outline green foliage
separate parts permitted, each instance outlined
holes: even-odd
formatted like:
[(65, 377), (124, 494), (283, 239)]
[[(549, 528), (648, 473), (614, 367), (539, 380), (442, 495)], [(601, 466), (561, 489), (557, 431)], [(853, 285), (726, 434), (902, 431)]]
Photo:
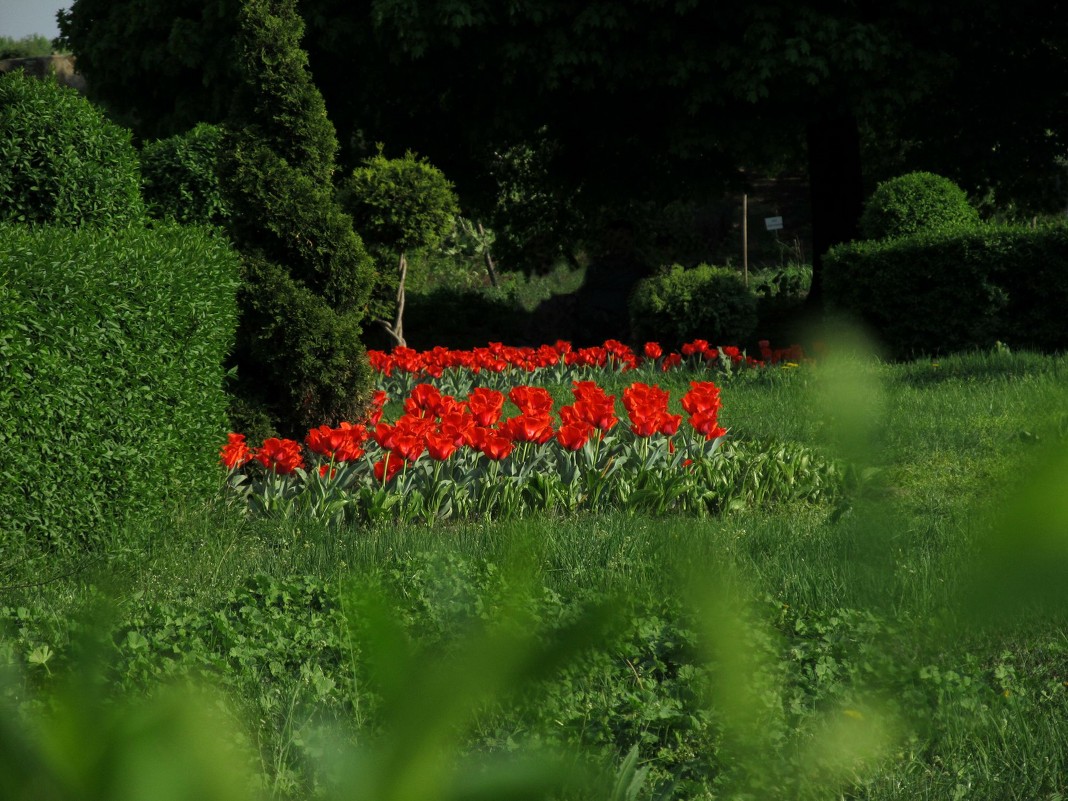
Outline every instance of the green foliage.
[(278, 432), (299, 436), (313, 426), (357, 418), (370, 393), (370, 371), (360, 342), (361, 324), (374, 280), (373, 263), (333, 195), (335, 135), (299, 44), (303, 26), (293, 0), (249, 0), (242, 8), (242, 80), (229, 124), (221, 162), (222, 193), (231, 210), (230, 231), (244, 262), (244, 287), (240, 296), (242, 313), (235, 356), (239, 375), (238, 389), (248, 405), (268, 411)]
[(244, 285), (238, 296), (242, 311), (239, 339), (237, 396), (255, 402), (242, 418), (233, 420), (236, 429), (249, 420), (256, 422), (256, 409), (269, 416), (275, 430), (300, 437), (312, 427), (332, 421), (359, 419), (373, 379), (361, 339), (360, 313), (339, 311), (276, 263), (249, 256), (244, 258)]
[(752, 333), (756, 323), (756, 299), (734, 270), (701, 264), (691, 270), (675, 264), (658, 275), (641, 280), (635, 289), (629, 302), (632, 332), (637, 341), (659, 341), (666, 348), (673, 348), (698, 337), (714, 343), (744, 342)]
[(342, 205), (353, 218), (354, 226), (361, 236), (379, 255), (379, 280), (374, 293), (371, 314), (378, 319), (392, 320), (397, 310), (397, 289), (402, 271), (407, 285), (407, 257), (413, 251), (420, 250), (430, 254), (439, 249), (456, 226), (459, 207), (453, 188), (442, 172), (410, 151), (398, 159), (385, 158), (380, 145), (378, 154), (365, 160), (342, 185), (340, 195)]
[(6, 59), (47, 56), (53, 53), (52, 43), (48, 38), (40, 34), (32, 34), (17, 39), (7, 36), (0, 36), (0, 60)]
[(1068, 346), (1061, 316), (1068, 294), (1068, 227), (1062, 225), (1036, 229), (994, 225), (954, 234), (919, 234), (901, 239), (860, 242), (835, 247), (826, 258), (826, 290), (829, 303), (862, 319), (896, 356), (992, 347), (996, 341), (1052, 351)]
[(61, 548), (103, 544), (115, 522), (157, 513), (164, 499), (188, 494), (206, 498), (218, 488), (212, 476), (220, 440), (226, 430), (223, 362), (233, 342), (237, 259), (224, 241), (201, 229), (162, 225), (152, 229), (133, 227), (113, 232), (43, 226), (31, 229), (5, 224), (0, 253), (0, 300), (5, 306), (0, 331), (0, 445), (6, 455), (0, 468), (0, 515), (11, 545), (22, 542)]
[(75, 0), (57, 13), (61, 47), (76, 55), (78, 72), (86, 77), (90, 97), (108, 108), (112, 118), (131, 128), (139, 140), (146, 141), (176, 135), (201, 122), (218, 123), (225, 120), (239, 75), (239, 66), (234, 56), (240, 0), (154, 0), (149, 8), (139, 0)]
[[(825, 510), (794, 506), (701, 520), (617, 515), (339, 531), (308, 523), (253, 523), (197, 505), (152, 527), (152, 549), (130, 549), (41, 587), (12, 586), (71, 568), (62, 558), (2, 568), (0, 667), (15, 666), (0, 690), (0, 795), (6, 798), (107, 799), (416, 798), (420, 801), (552, 798), (734, 798), (787, 799), (1056, 798), (1068, 769), (1068, 689), (1064, 684), (1064, 503), (1066, 412), (1064, 378), (1068, 357), (997, 351), (901, 364), (856, 361), (857, 377), (885, 388), (885, 408), (866, 417), (890, 477), (883, 497), (830, 520)], [(842, 395), (828, 391), (823, 414), (812, 408), (810, 392), (821, 391), (823, 360), (799, 370), (780, 370), (774, 383), (734, 382), (723, 393), (733, 431), (814, 445), (841, 425)], [(116, 591), (112, 615), (99, 627), (105, 670), (86, 658), (81, 615), (109, 581)], [(226, 692), (202, 717), (201, 696), (174, 700), (163, 686), (187, 673), (211, 676)], [(599, 786), (560, 788), (561, 769), (586, 756), (604, 770)], [(606, 631), (581, 625), (590, 599), (607, 598), (617, 624)], [(699, 602), (701, 595), (730, 586), (754, 602), (749, 609)], [(566, 630), (586, 634), (566, 664), (515, 658), (558, 654)], [(251, 790), (218, 781), (220, 764), (255, 773)], [(100, 678), (78, 698), (62, 694), (70, 675)], [(1016, 435), (1023, 427), (1050, 446), (1050, 460), (1030, 441)], [(565, 764), (540, 760), (557, 743), (566, 752)], [(657, 380), (685, 387), (690, 375), (667, 373)], [(1034, 628), (1017, 627), (1018, 613), (1031, 609)], [(987, 534), (985, 511), (996, 511), (1000, 525)], [(618, 392), (633, 379), (620, 373), (609, 391)], [(629, 784), (645, 771), (640, 792)]]
[(343, 207), (352, 215), (356, 228), (366, 242), (377, 244), (396, 252), (439, 247), (454, 227), (459, 208), (453, 187), (441, 171), (409, 151), (400, 159), (387, 159), (380, 148), (378, 154), (365, 160), (342, 185)]
[(228, 219), (228, 210), (221, 193), (218, 174), (223, 132), (219, 126), (201, 123), (185, 133), (145, 144), (141, 152), (142, 192), (149, 216), (159, 219), (171, 218), (183, 223), (221, 225)]
[(140, 221), (145, 214), (140, 192), (139, 162), (128, 131), (108, 121), (103, 114), (75, 91), (48, 80), (38, 80), (16, 71), (0, 76), (0, 206), (0, 220), (33, 223), (53, 222), (73, 226), (85, 224), (119, 227)]
[(979, 216), (962, 189), (948, 179), (928, 172), (914, 172), (880, 183), (866, 204), (860, 222), (861, 234), (868, 239), (894, 238), (920, 233), (939, 233), (974, 227), (979, 224)]
[(583, 223), (582, 215), (575, 203), (573, 192), (560, 186), (558, 169), (554, 169), (553, 161), (558, 156), (559, 146), (544, 127), (532, 136), (495, 153), (489, 168), (497, 188), (492, 220), (498, 239), (496, 254), (505, 268), (530, 273), (543, 273), (551, 269), (561, 258), (566, 257), (579, 238)]

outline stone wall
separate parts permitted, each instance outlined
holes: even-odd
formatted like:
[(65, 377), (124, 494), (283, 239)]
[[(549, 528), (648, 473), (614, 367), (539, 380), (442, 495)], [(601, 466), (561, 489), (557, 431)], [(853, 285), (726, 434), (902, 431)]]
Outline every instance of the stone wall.
[(42, 78), (54, 74), (60, 84), (71, 87), (84, 95), (86, 88), (86, 82), (83, 76), (77, 73), (75, 67), (75, 57), (71, 55), (54, 55), (37, 57), (5, 59), (0, 60), (0, 73), (5, 73), (17, 69), (23, 69), (27, 74), (38, 78)]

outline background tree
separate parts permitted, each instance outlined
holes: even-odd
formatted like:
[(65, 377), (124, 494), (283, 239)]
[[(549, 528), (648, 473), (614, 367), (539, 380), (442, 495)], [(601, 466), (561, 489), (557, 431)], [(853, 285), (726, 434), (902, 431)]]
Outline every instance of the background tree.
[(371, 314), (397, 344), (404, 345), (403, 320), (405, 308), (405, 283), (408, 269), (407, 254), (414, 250), (432, 250), (439, 247), (456, 225), (459, 207), (453, 188), (442, 172), (410, 151), (401, 159), (389, 159), (385, 157), (380, 146), (377, 154), (365, 160), (342, 185), (342, 202), (364, 239), (386, 258), (396, 262), (396, 271), (380, 269)]
[[(493, 155), (544, 136), (551, 145), (550, 191), (596, 209), (630, 200), (705, 198), (744, 184), (746, 174), (790, 164), (808, 172), (813, 206), (814, 298), (819, 296), (819, 259), (828, 245), (854, 237), (865, 191), (879, 180), (917, 168), (945, 174), (973, 195), (989, 194), (998, 207), (1062, 208), (1068, 189), (1061, 160), (1068, 149), (1068, 15), (1061, 0), (951, 0), (937, 5), (895, 0), (880, 4), (771, 0), (726, 6), (687, 0), (595, 0), (579, 6), (559, 0), (501, 4), (478, 0), (415, 3), (399, 0), (304, 0), (312, 67), (331, 113), (343, 132), (343, 157), (351, 165), (367, 154), (367, 142), (384, 141), (422, 153), (454, 180), (466, 205), (494, 204)], [(93, 41), (84, 30), (72, 45), (93, 49), (123, 38), (111, 26)], [(75, 0), (70, 17), (85, 19), (80, 8), (103, 0)]]
[(52, 42), (46, 37), (39, 34), (32, 34), (17, 39), (7, 36), (0, 36), (0, 59), (35, 57), (52, 55), (53, 51)]
[(239, 64), (241, 73), (221, 158), (222, 187), (231, 211), (230, 233), (242, 256), (244, 284), (240, 297), (241, 312), (236, 351), (240, 395), (255, 408), (265, 411), (277, 432), (297, 436), (314, 426), (358, 418), (371, 390), (371, 372), (360, 340), (363, 316), (374, 279), (373, 265), (349, 218), (335, 200), (332, 180), (337, 142), (321, 96), (313, 84), (300, 43), (303, 25), (294, 0), (244, 0), (240, 14)]
[(240, 0), (77, 0), (56, 14), (60, 33), (56, 44), (76, 54), (78, 71), (87, 77), (88, 97), (108, 109), (113, 119), (132, 129), (136, 139), (159, 139), (182, 133), (200, 122), (220, 123), (226, 118), (234, 87), (240, 80), (240, 59), (236, 56)]

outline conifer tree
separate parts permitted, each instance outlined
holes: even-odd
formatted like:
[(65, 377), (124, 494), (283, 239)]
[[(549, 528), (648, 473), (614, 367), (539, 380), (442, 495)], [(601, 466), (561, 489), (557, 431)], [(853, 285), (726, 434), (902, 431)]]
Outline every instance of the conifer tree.
[(238, 376), (237, 393), (243, 408), (265, 412), (276, 432), (297, 437), (311, 427), (357, 418), (371, 390), (371, 373), (361, 341), (362, 323), (374, 279), (374, 266), (349, 217), (335, 201), (333, 186), (337, 140), (322, 97), (310, 78), (307, 57), (300, 44), (304, 26), (294, 0), (243, 0), (240, 18), (239, 52), (241, 77), (230, 114), (220, 167), (224, 193), (231, 209), (231, 235), (242, 256), (244, 285), (240, 296), (241, 316), (235, 353)]

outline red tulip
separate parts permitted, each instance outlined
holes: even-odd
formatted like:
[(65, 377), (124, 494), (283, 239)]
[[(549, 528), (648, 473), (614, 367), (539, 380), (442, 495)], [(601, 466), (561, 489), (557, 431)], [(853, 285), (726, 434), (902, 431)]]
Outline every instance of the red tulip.
[(717, 413), (721, 406), (720, 391), (712, 382), (691, 382), (691, 388), (681, 400), (681, 404), (685, 411), (691, 415), (701, 412)]
[(699, 412), (690, 416), (689, 422), (697, 432), (704, 435), (707, 441), (726, 434), (726, 430), (717, 424), (717, 416), (715, 412)]
[(430, 433), (426, 436), (426, 448), (428, 453), (432, 459), (440, 461), (448, 459), (456, 450), (458, 446), (455, 440), (447, 435)]
[(228, 442), (220, 451), (220, 462), (229, 469), (235, 469), (241, 467), (253, 458), (250, 450), (246, 444), (244, 435), (236, 433), (230, 433), (228, 436)]
[(392, 480), (396, 475), (404, 467), (404, 460), (392, 454), (387, 454), (373, 465), (373, 475), (377, 481), (384, 484)]
[(492, 431), (486, 431), (481, 437), (477, 446), (478, 450), (490, 459), (496, 461), (504, 459), (512, 452), (514, 445), (511, 440)]
[(553, 434), (552, 423), (548, 414), (532, 414), (522, 414), (506, 421), (500, 428), (500, 433), (515, 442), (532, 442), (541, 444), (552, 438)]
[(591, 434), (594, 429), (591, 425), (583, 421), (579, 421), (562, 425), (556, 433), (556, 438), (559, 444), (567, 450), (576, 451), (582, 448), (588, 441)]
[(509, 391), (509, 398), (520, 410), (524, 414), (540, 415), (549, 413), (553, 405), (552, 395), (545, 388), (530, 386), (518, 386)]
[(496, 390), (480, 387), (473, 390), (468, 397), (467, 404), (476, 423), (481, 426), (491, 426), (496, 424), (500, 418), (504, 400), (504, 395)]
[(299, 468), (303, 468), (304, 464), (299, 442), (290, 439), (268, 438), (254, 454), (254, 458), (259, 461), (268, 469), (279, 474), (288, 474)]

